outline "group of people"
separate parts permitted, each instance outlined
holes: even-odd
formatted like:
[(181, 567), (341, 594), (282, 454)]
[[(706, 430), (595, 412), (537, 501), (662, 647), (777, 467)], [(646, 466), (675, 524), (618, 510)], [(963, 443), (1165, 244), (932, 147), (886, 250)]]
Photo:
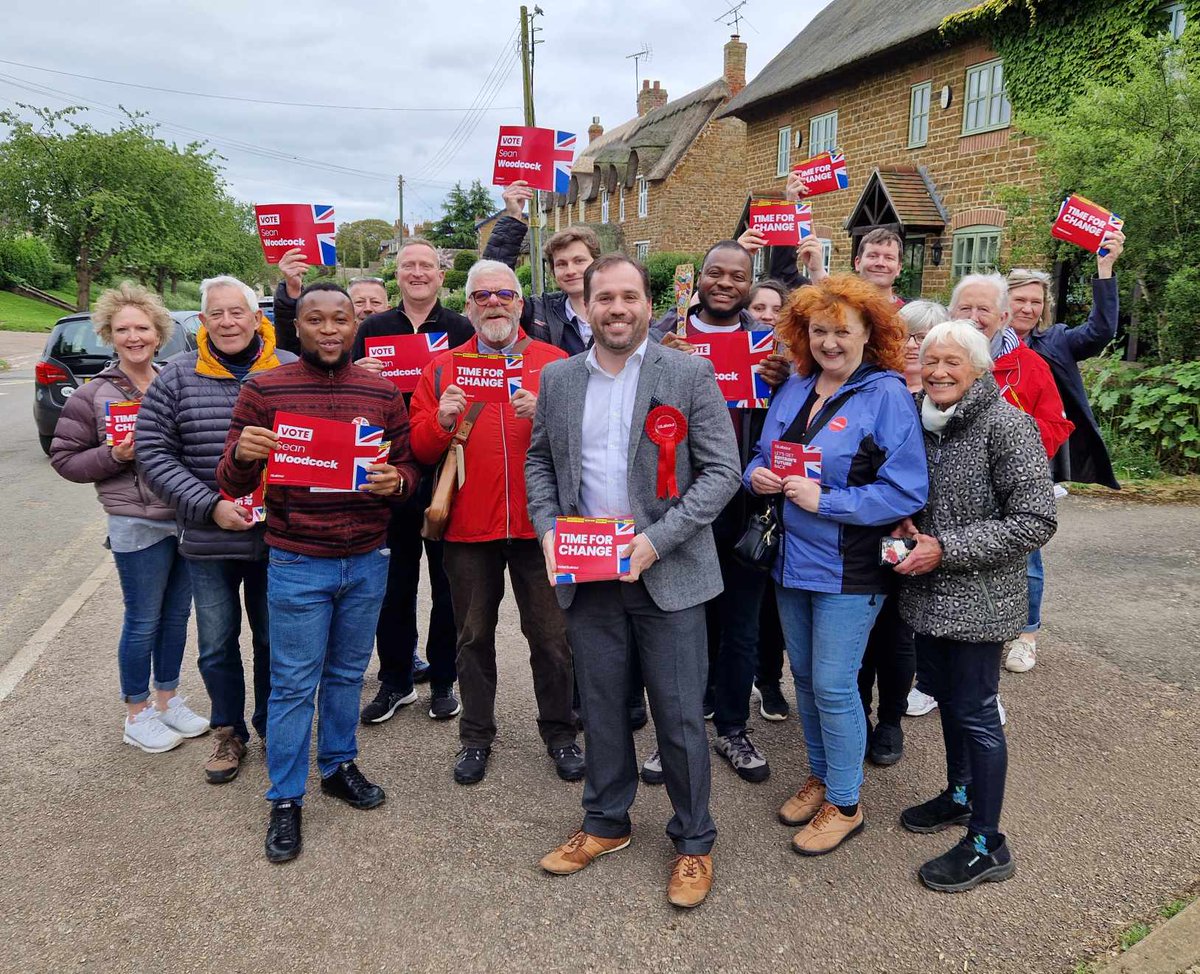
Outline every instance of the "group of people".
[[(946, 749), (946, 788), (900, 816), (904, 828), (921, 833), (966, 825), (964, 839), (919, 870), (925, 885), (950, 892), (1009, 877), (1015, 865), (1000, 823), (1007, 759), (998, 689), (1001, 660), (1017, 673), (1034, 666), (1042, 584), (1040, 549), (1057, 529), (1050, 457), (1073, 478), (1115, 483), (1075, 363), (1107, 344), (1116, 331), (1115, 261), (1124, 239), (1115, 232), (1098, 267), (1093, 314), (1084, 327), (1045, 324), (1049, 279), (1035, 272), (963, 277), (948, 307), (896, 297), (902, 241), (884, 228), (861, 239), (854, 274), (827, 275), (816, 242), (772, 250), (772, 280), (753, 283), (753, 254), (764, 242), (751, 231), (711, 247), (698, 271), (695, 305), (654, 322), (647, 269), (622, 254), (604, 254), (586, 226), (556, 232), (544, 252), (561, 290), (525, 299), (513, 268), (524, 236), (527, 186), (513, 185), (484, 255), (467, 273), (465, 317), (439, 304), (443, 276), (433, 244), (409, 237), (397, 253), (398, 307), (378, 279), (302, 284), (307, 267), (296, 250), (281, 259), (273, 326), (259, 313), (255, 292), (230, 276), (203, 282), (197, 349), (154, 365), (172, 321), (154, 294), (128, 283), (103, 294), (92, 315), (116, 361), (68, 400), (51, 452), (52, 465), (66, 478), (97, 485), (127, 610), (118, 651), (125, 742), (155, 754), (213, 730), (204, 774), (215, 785), (237, 778), (253, 726), (265, 746), (271, 808), (264, 850), (273, 863), (299, 856), (314, 714), (321, 791), (361, 810), (379, 806), (386, 794), (358, 768), (357, 724), (381, 724), (414, 701), (422, 669), (430, 682), (429, 717), (460, 720), (453, 778), (465, 786), (485, 778), (496, 735), (496, 629), (507, 569), (530, 656), (539, 732), (559, 778), (584, 781), (582, 825), (540, 863), (549, 874), (571, 874), (628, 845), (637, 780), (665, 784), (674, 812), (666, 830), (675, 847), (667, 898), (680, 908), (701, 904), (713, 884), (709, 743), (746, 782), (766, 781), (770, 763), (747, 729), (753, 693), (768, 720), (789, 715), (780, 684), (787, 651), (810, 769), (778, 812), (801, 855), (827, 855), (864, 828), (863, 759), (886, 767), (903, 756), (900, 715), (926, 697), (939, 709)], [(381, 427), (389, 447), (356, 493), (263, 485), (278, 410)], [(454, 383), (450, 350), (433, 357), (410, 396), (382, 377), (366, 338), (441, 332), (460, 353), (522, 355), (527, 380), (507, 403), (478, 403)], [(634, 520), (628, 571), (620, 580), (555, 585), (554, 523), (561, 515)], [(773, 391), (767, 410), (731, 407), (720, 393), (710, 361), (691, 353), (704, 335), (774, 328), (777, 350), (756, 368)], [(177, 690), (192, 603), (210, 717), (196, 715)], [(442, 530), (423, 531), (422, 520), (447, 453), (462, 468)], [(106, 404), (139, 400), (135, 432), (106, 444)], [(423, 553), (432, 597), (423, 664), (418, 651), (417, 589)], [(769, 523), (778, 547), (748, 560), (743, 537), (751, 523)], [(250, 625), (253, 703), (249, 724), (240, 637), (243, 605)], [(775, 447), (794, 443), (810, 463), (804, 474), (776, 472)], [(639, 766), (632, 732), (646, 722), (647, 698), (657, 745)], [(373, 646), (379, 658), (379, 692), (359, 711)], [(793, 175), (788, 198), (805, 192)]]

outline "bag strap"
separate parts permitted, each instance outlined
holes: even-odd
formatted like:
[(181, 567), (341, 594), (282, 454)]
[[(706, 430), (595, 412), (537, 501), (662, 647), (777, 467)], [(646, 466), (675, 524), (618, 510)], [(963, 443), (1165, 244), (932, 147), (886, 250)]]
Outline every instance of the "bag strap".
[(476, 422), (482, 413), (486, 403), (482, 402), (476, 402), (471, 404), (457, 430), (454, 435), (453, 440), (460, 445), (465, 444)]
[(839, 408), (862, 387), (858, 386), (840, 391), (838, 395), (827, 401), (825, 405), (811, 423), (806, 425), (810, 407), (809, 402), (815, 394), (815, 383), (814, 389), (791, 424), (780, 439), (784, 441), (808, 445), (816, 435), (834, 416)]

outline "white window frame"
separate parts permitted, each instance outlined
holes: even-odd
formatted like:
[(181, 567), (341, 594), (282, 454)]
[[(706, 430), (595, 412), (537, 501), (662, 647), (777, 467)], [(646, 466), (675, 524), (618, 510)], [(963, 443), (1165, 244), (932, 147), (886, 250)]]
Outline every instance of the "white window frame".
[(1186, 14), (1184, 2), (1174, 2), (1163, 6), (1162, 11), (1168, 18), (1167, 30), (1171, 35), (1173, 39), (1180, 39), (1186, 27)]
[(792, 139), (792, 126), (785, 126), (778, 130), (776, 177), (785, 177), (789, 175), (790, 169), (790, 159)]
[(610, 207), (609, 192), (606, 188), (602, 188), (600, 196), (601, 224), (609, 224), (609, 213)]
[(1003, 82), (1003, 63), (1000, 58), (967, 67), (963, 103), (963, 136), (1002, 130), (1011, 127), (1011, 107)]
[(825, 238), (818, 238), (822, 248), (822, 254), (823, 268), (826, 273), (830, 273), (833, 245), (831, 239)]
[(648, 216), (649, 204), (649, 190), (648, 181), (643, 175), (638, 175), (637, 180), (637, 190), (638, 194), (637, 207), (637, 214), (638, 218), (645, 218)]
[(624, 186), (622, 185), (618, 191), (618, 221), (621, 223), (625, 222), (625, 205)]
[[(952, 280), (956, 281), (966, 274), (975, 273), (990, 273), (997, 270), (1002, 233), (1002, 228), (988, 225), (973, 225), (956, 230), (952, 236), (951, 271)], [(980, 260), (980, 246), (982, 242), (988, 248), (990, 260)], [(970, 258), (966, 257), (969, 244)]]
[(809, 156), (816, 155), (828, 151), (833, 152), (838, 146), (838, 112), (836, 110), (811, 118), (809, 125), (809, 133), (808, 152)]
[(928, 136), (932, 91), (932, 82), (928, 81), (912, 86), (910, 93), (910, 105), (908, 143), (908, 148), (924, 147), (928, 141)]
[(761, 247), (754, 251), (752, 258), (752, 277), (755, 281), (762, 276), (766, 267), (766, 259), (765, 261), (766, 248)]
[(635, 259), (643, 263), (647, 260), (649, 253), (650, 242), (646, 240), (634, 242), (634, 251)]

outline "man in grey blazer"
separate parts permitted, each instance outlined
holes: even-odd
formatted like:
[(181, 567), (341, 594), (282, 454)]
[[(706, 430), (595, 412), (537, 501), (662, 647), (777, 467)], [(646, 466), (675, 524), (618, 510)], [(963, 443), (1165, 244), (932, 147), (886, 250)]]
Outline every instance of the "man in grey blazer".
[[(578, 872), (596, 857), (628, 846), (631, 827), (629, 811), (637, 789), (638, 771), (626, 697), (631, 652), (638, 653), (654, 719), (667, 790), (675, 812), (666, 829), (677, 851), (667, 895), (676, 906), (698, 906), (712, 886), (711, 850), (717, 832), (709, 812), (710, 764), (703, 712), (707, 659), (704, 603), (722, 591), (721, 577), (710, 524), (739, 487), (738, 454), (726, 404), (717, 387), (711, 363), (647, 340), (651, 309), (646, 269), (623, 255), (599, 257), (586, 272), (584, 294), (595, 341), (591, 351), (544, 367), (525, 473), (529, 513), (546, 552), (547, 569), (554, 581), (554, 526), (557, 515), (634, 519), (637, 532), (628, 548), (629, 572), (619, 580), (557, 586), (574, 654), (589, 759), (583, 798), (585, 814), (581, 829), (540, 863), (555, 875)], [(672, 412), (686, 422), (686, 433), (676, 446), (677, 497), (660, 480), (659, 445), (646, 434), (647, 420)]]

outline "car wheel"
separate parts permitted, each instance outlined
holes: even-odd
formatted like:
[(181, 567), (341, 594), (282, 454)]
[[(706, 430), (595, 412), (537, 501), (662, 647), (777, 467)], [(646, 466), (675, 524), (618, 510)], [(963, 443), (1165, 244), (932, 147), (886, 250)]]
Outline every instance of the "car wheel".
[(39, 442), (44, 453), (48, 456), (50, 455), (53, 438), (52, 436), (46, 436), (39, 434), (38, 437)]

